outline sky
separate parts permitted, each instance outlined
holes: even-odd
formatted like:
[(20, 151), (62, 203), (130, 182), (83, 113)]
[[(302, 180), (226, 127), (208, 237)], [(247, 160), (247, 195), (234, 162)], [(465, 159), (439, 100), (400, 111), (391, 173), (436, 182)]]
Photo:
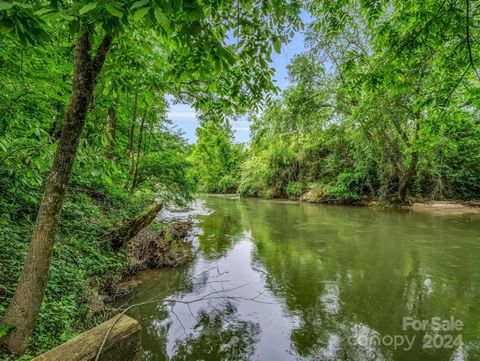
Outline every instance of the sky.
[[(304, 38), (303, 33), (298, 32), (291, 40), (288, 44), (284, 44), (280, 53), (273, 52), (272, 57), (272, 61), (270, 64), (275, 70), (274, 80), (276, 85), (282, 90), (286, 89), (289, 86), (287, 66), (291, 59), (297, 54), (302, 53), (305, 49)], [(173, 104), (172, 98), (168, 98), (170, 103), (170, 108), (168, 114), (168, 118), (172, 120), (174, 129), (181, 130), (185, 137), (189, 143), (195, 143), (196, 139), (195, 130), (198, 126), (198, 122), (196, 118), (195, 111), (187, 104)], [(231, 124), (234, 131), (235, 142), (241, 143), (244, 142), (249, 142), (250, 138), (249, 123), (247, 120), (238, 120)], [(306, 17), (305, 13), (302, 17), (305, 23)]]

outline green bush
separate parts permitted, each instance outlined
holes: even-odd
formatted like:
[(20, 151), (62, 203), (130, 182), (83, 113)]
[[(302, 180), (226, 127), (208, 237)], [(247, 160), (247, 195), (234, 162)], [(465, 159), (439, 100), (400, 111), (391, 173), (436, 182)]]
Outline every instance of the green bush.
[[(265, 158), (265, 154), (263, 154), (258, 156), (250, 158), (243, 164), (241, 174), (241, 180), (238, 189), (238, 193), (243, 197), (252, 197), (265, 196), (265, 193), (270, 187), (268, 183), (269, 175), (268, 163)], [(271, 198), (270, 196), (265, 198)]]
[(234, 193), (237, 187), (237, 180), (231, 175), (225, 175), (219, 180), (217, 188), (220, 193)]
[(299, 198), (305, 191), (305, 186), (303, 183), (297, 182), (289, 182), (287, 186), (285, 192), (287, 197), (290, 198)]

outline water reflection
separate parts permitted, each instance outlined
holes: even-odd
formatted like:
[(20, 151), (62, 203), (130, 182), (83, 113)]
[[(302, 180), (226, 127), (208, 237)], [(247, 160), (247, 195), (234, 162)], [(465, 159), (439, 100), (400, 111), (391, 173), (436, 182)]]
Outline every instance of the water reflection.
[[(160, 304), (143, 306), (132, 311), (144, 327), (144, 360), (212, 360), (216, 359), (291, 360), (480, 360), (480, 286), (480, 219), (474, 215), (445, 216), (361, 208), (331, 207), (270, 201), (207, 197), (206, 206), (214, 212), (202, 218), (198, 257), (191, 267), (153, 273), (139, 290), (140, 294), (132, 302), (144, 300), (152, 296), (175, 298), (192, 304), (178, 303), (170, 311)], [(403, 330), (403, 316), (422, 320), (437, 317), (448, 319), (452, 314), (466, 325), (461, 332), (465, 345), (448, 349), (422, 349), (423, 331)], [(411, 349), (376, 343), (365, 344), (365, 340), (377, 339), (388, 335), (405, 335), (416, 339)], [(212, 292), (216, 298), (201, 299)]]
[(239, 319), (236, 308), (231, 302), (225, 305), (217, 308), (210, 313), (205, 310), (201, 311), (197, 318), (197, 322), (192, 331), (184, 340), (178, 340), (173, 351), (172, 360), (178, 361), (183, 360), (195, 360), (247, 361), (254, 354), (255, 344), (258, 339), (260, 331), (259, 325), (253, 322)]

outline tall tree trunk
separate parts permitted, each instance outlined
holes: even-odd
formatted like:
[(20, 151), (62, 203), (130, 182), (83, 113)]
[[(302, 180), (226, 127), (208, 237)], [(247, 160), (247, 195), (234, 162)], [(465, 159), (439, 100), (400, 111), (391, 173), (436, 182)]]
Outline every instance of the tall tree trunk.
[(106, 126), (107, 130), (107, 147), (108, 151), (105, 155), (106, 158), (113, 158), (113, 151), (115, 147), (116, 129), (116, 107), (118, 104), (118, 96), (112, 105), (108, 108), (107, 117), (107, 122)]
[(402, 178), (400, 182), (398, 193), (398, 203), (405, 203), (407, 200), (408, 195), (409, 197), (410, 190), (413, 185), (415, 178), (416, 171), (418, 162), (418, 151), (415, 150), (412, 155), (409, 167), (407, 171)]
[(74, 75), (71, 98), (59, 141), (50, 172), (47, 179), (44, 193), (37, 216), (36, 222), (22, 274), (13, 297), (1, 322), (16, 326), (8, 335), (2, 338), (0, 342), (16, 353), (23, 353), (35, 325), (46, 288), (56, 232), (65, 196), (88, 107), (88, 103), (92, 96), (96, 77), (101, 69), (113, 38), (106, 35), (97, 51), (96, 56), (92, 59), (90, 55), (91, 47), (88, 31), (77, 39), (74, 60)]
[[(397, 203), (406, 203), (411, 189), (414, 183), (419, 158), (419, 154), (418, 150), (414, 148), (412, 152), (410, 163), (408, 168), (406, 172), (400, 180), (399, 188), (397, 195)], [(416, 145), (420, 128), (420, 112), (415, 112), (415, 128), (414, 141), (409, 143), (411, 147), (416, 147)]]
[(137, 113), (137, 107), (138, 93), (137, 91), (135, 92), (133, 113), (129, 130), (129, 176), (126, 182), (125, 186), (125, 190), (128, 190), (129, 186), (129, 182), (133, 175), (134, 171), (134, 164), (135, 158), (134, 160), (135, 155), (134, 148), (134, 142), (135, 128)]
[(144, 130), (145, 120), (147, 113), (147, 108), (145, 107), (144, 115), (143, 116), (141, 122), (139, 133), (139, 137), (137, 147), (137, 151), (135, 168), (133, 180), (132, 185), (132, 189), (134, 189), (138, 184), (138, 174), (139, 164), (141, 153), (142, 144), (143, 138), (143, 134)]

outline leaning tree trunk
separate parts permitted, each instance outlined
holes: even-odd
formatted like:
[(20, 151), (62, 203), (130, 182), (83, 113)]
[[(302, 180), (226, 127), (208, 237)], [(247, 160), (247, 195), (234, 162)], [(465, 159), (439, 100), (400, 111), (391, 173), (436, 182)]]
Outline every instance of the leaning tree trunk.
[(398, 203), (405, 203), (409, 194), (411, 188), (412, 188), (415, 178), (416, 171), (418, 162), (418, 151), (413, 151), (409, 167), (407, 171), (400, 181), (398, 193)]
[(71, 97), (61, 134), (49, 175), (47, 179), (44, 193), (37, 216), (36, 222), (22, 274), (13, 297), (1, 322), (16, 326), (7, 336), (3, 337), (0, 341), (15, 353), (22, 353), (25, 349), (36, 322), (47, 284), (56, 231), (65, 197), (66, 192), (85, 119), (89, 102), (92, 97), (96, 76), (100, 72), (112, 40), (109, 35), (104, 38), (94, 58), (90, 56), (91, 47), (88, 31), (77, 39), (74, 58), (74, 76)]
[(122, 224), (114, 226), (114, 227), (106, 232), (102, 237), (102, 241), (108, 246), (112, 247), (116, 250), (126, 247), (129, 241), (133, 238), (142, 230), (151, 223), (162, 209), (164, 204), (158, 203), (144, 213), (137, 216), (126, 221)]

